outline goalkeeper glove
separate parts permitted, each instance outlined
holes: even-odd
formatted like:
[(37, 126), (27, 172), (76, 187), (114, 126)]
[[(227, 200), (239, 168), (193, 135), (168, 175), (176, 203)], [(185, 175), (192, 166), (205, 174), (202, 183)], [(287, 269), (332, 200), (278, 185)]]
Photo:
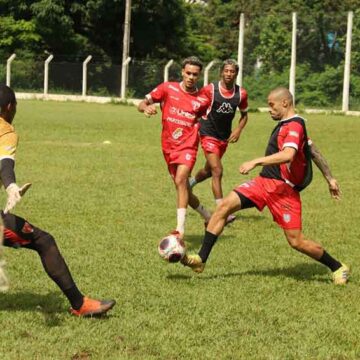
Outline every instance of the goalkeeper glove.
[(5, 214), (11, 211), (15, 206), (21, 199), (21, 197), (25, 195), (26, 191), (30, 188), (31, 184), (32, 183), (27, 183), (20, 188), (18, 186), (16, 183), (11, 183), (6, 189), (6, 191), (8, 195), (7, 202), (4, 211)]

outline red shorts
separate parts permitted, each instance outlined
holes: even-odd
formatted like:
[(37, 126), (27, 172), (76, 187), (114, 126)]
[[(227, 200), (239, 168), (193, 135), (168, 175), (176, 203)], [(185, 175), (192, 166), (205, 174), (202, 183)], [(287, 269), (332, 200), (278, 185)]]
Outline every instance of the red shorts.
[(190, 169), (190, 173), (193, 168), (196, 161), (197, 151), (197, 149), (182, 149), (184, 150), (167, 152), (163, 150), (163, 154), (168, 167), (168, 170), (173, 179), (175, 179), (177, 169), (178, 165), (185, 165)]
[(213, 137), (209, 136), (202, 136), (200, 137), (201, 141), (201, 145), (203, 150), (205, 154), (210, 153), (214, 153), (218, 155), (221, 159), (224, 154), (226, 150), (228, 145), (228, 141), (223, 141)]
[(261, 212), (266, 205), (269, 209), (275, 222), (284, 229), (301, 229), (301, 203), (300, 194), (283, 181), (272, 179), (270, 179), (259, 176), (247, 182), (242, 184), (234, 189), (235, 192), (240, 193), (253, 202)]

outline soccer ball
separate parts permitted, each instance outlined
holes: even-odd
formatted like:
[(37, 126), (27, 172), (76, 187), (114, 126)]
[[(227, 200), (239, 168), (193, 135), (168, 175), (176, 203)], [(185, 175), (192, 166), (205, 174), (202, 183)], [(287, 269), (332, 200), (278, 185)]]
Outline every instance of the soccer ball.
[(160, 241), (158, 246), (158, 250), (160, 257), (167, 261), (171, 263), (179, 262), (183, 257), (185, 254), (186, 250), (185, 243), (175, 235), (174, 234), (170, 234), (165, 237)]

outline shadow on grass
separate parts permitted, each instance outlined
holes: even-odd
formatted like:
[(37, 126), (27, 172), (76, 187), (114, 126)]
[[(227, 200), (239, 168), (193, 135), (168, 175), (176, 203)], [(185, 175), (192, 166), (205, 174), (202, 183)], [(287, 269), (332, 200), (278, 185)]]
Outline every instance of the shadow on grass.
[[(204, 234), (200, 234), (202, 235), (185, 235), (185, 239), (184, 239), (187, 245), (187, 250), (191, 250), (190, 251), (194, 250), (199, 249), (202, 244), (203, 238), (204, 238)], [(221, 235), (218, 241), (221, 241), (228, 238), (230, 238), (233, 236), (225, 235)]]
[(224, 273), (212, 275), (200, 274), (195, 274), (190, 272), (189, 275), (177, 274), (172, 274), (167, 276), (168, 279), (173, 280), (187, 280), (190, 278), (195, 276), (199, 280), (206, 280), (221, 279), (233, 277), (259, 276), (272, 277), (286, 277), (294, 279), (298, 281), (304, 281), (315, 280), (315, 278), (317, 282), (329, 282), (329, 280), (324, 278), (319, 278), (319, 275), (329, 274), (329, 270), (324, 266), (315, 263), (313, 264), (302, 263), (294, 266), (282, 268), (260, 269), (241, 272)]
[(246, 271), (243, 275), (265, 276), (274, 277), (279, 277), (283, 276), (294, 279), (298, 281), (306, 281), (311, 280), (316, 278), (316, 281), (323, 282), (328, 282), (328, 279), (323, 278), (319, 278), (319, 275), (329, 274), (329, 270), (325, 266), (315, 263), (307, 264), (309, 263), (300, 263), (293, 266), (284, 268), (274, 268), (270, 269), (256, 270)]
[(62, 320), (58, 315), (58, 313), (65, 313), (63, 305), (63, 298), (59, 292), (51, 292), (45, 295), (30, 293), (32, 292), (17, 292), (15, 293), (0, 293), (0, 311), (28, 311), (32, 312), (36, 311), (41, 313), (43, 315), (46, 326), (53, 327), (60, 325)]

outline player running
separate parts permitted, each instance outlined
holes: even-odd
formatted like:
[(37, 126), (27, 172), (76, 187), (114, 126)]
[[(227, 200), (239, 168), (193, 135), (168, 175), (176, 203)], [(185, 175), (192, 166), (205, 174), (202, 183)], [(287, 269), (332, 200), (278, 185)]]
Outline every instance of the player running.
[[(0, 236), (3, 237), (3, 245), (15, 248), (26, 248), (36, 251), (39, 255), (45, 271), (48, 275), (59, 287), (71, 304), (70, 313), (76, 316), (95, 316), (104, 314), (112, 308), (115, 304), (115, 300), (95, 300), (84, 296), (77, 287), (52, 235), (31, 224), (22, 218), (10, 213), (10, 212), (21, 199), (31, 184), (27, 184), (20, 188), (17, 186), (14, 169), (15, 163), (15, 154), (18, 141), (18, 137), (12, 125), (16, 112), (17, 104), (15, 94), (13, 90), (7, 86), (0, 85), (0, 175), (0, 179), (6, 190), (7, 194), (7, 202), (4, 211), (1, 211), (0, 228)], [(3, 291), (7, 289), (8, 283), (4, 270), (0, 263), (0, 286)]]
[[(305, 124), (304, 120), (295, 113), (292, 95), (286, 88), (276, 88), (268, 95), (268, 102), (271, 118), (279, 123), (272, 132), (267, 148), (265, 156), (243, 163), (239, 168), (240, 174), (247, 174), (257, 166), (263, 166), (259, 176), (235, 188), (217, 208), (211, 218), (205, 233), (201, 249), (198, 255), (185, 255), (182, 261), (184, 265), (191, 267), (196, 272), (202, 272), (212, 248), (223, 229), (226, 218), (229, 214), (239, 210), (254, 207), (261, 211), (266, 205), (269, 209), (275, 222), (281, 227), (290, 246), (296, 250), (307, 255), (328, 267), (332, 272), (333, 280), (336, 285), (346, 284), (350, 275), (350, 270), (348, 266), (340, 262), (327, 253), (321, 245), (305, 237), (302, 231), (301, 216), (301, 201), (299, 192), (309, 184), (312, 178), (311, 156), (318, 156), (318, 150), (312, 152), (309, 147)], [(327, 177), (331, 195), (335, 198), (339, 198), (340, 194), (336, 180), (329, 181)], [(326, 172), (320, 167), (327, 163), (318, 158), (315, 162), (320, 168), (325, 177)]]
[(210, 219), (211, 214), (200, 203), (196, 196), (193, 195), (188, 186), (188, 178), (196, 161), (199, 139), (199, 124), (198, 119), (205, 114), (209, 105), (209, 99), (201, 95), (196, 86), (198, 80), (203, 66), (197, 57), (193, 56), (185, 59), (182, 63), (182, 82), (165, 82), (159, 85), (153, 90), (142, 100), (138, 106), (138, 110), (149, 117), (158, 114), (154, 103), (160, 103), (162, 114), (162, 133), (161, 137), (163, 154), (168, 167), (168, 170), (175, 184), (177, 195), (177, 219), (176, 234), (182, 239), (185, 231), (185, 223), (187, 208), (188, 204), (200, 214), (206, 222)]
[[(191, 188), (192, 187), (210, 177), (212, 177), (212, 191), (217, 205), (221, 203), (223, 199), (223, 193), (221, 181), (223, 174), (223, 166), (221, 160), (226, 151), (228, 144), (237, 142), (248, 120), (247, 107), (248, 109), (248, 98), (246, 90), (235, 84), (239, 69), (237, 62), (231, 59), (227, 59), (222, 64), (220, 71), (220, 81), (212, 83), (204, 87), (202, 90), (211, 101), (211, 105), (208, 110), (206, 117), (201, 119), (200, 135), (201, 143), (205, 156), (206, 160), (204, 167), (198, 171), (194, 178), (189, 179)], [(240, 118), (237, 126), (232, 131), (232, 122), (236, 114), (237, 107), (240, 111)], [(230, 214), (228, 222), (235, 220), (235, 216)]]

